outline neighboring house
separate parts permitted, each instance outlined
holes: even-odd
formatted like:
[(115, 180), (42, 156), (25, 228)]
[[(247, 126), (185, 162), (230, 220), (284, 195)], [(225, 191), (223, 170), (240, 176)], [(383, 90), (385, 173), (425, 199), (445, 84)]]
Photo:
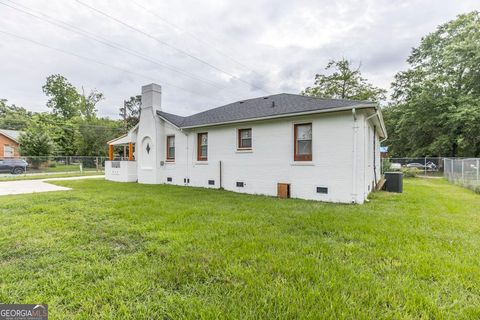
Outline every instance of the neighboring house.
[(113, 159), (113, 147), (129, 145), (129, 159), (134, 161), (106, 161), (106, 178), (115, 181), (136, 181), (147, 184), (170, 184), (212, 188), (221, 188), (237, 192), (345, 203), (363, 203), (380, 179), (380, 143), (387, 135), (379, 106), (371, 102), (317, 98), (291, 94), (279, 94), (240, 101), (185, 117), (165, 112), (161, 109), (161, 86), (154, 84), (142, 87), (142, 106), (139, 124), (127, 134), (110, 142), (110, 158)]
[(388, 151), (389, 147), (387, 146), (381, 146), (380, 148), (381, 158), (388, 158)]
[(0, 158), (12, 158), (20, 156), (19, 150), (19, 138), (22, 131), (0, 129)]

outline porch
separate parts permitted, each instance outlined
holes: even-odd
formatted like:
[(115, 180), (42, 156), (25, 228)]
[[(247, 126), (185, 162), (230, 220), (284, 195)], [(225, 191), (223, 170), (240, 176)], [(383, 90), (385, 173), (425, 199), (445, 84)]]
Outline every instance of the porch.
[[(135, 143), (136, 137), (130, 132), (127, 134), (108, 142), (109, 148), (109, 160), (105, 162), (105, 176), (106, 180), (121, 182), (137, 182), (137, 163), (135, 160)], [(123, 146), (123, 156), (117, 155), (114, 152)]]

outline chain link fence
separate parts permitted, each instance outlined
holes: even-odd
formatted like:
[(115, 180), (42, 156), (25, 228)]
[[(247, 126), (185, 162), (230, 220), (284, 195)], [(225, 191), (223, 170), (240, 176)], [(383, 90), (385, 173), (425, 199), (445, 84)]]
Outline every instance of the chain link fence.
[(444, 165), (445, 169), (444, 172), (444, 176), (451, 182), (471, 189), (480, 194), (480, 158), (466, 158), (462, 159), (454, 158), (444, 158)]
[(381, 165), (382, 173), (392, 171), (402, 171), (407, 176), (434, 176), (442, 177), (444, 170), (444, 157), (420, 157), (416, 158), (412, 157), (405, 157), (403, 158), (382, 158)]
[(23, 177), (46, 176), (62, 176), (85, 175), (103, 174), (105, 161), (108, 157), (76, 156), (41, 156), (37, 157), (0, 158), (0, 180), (14, 179)]

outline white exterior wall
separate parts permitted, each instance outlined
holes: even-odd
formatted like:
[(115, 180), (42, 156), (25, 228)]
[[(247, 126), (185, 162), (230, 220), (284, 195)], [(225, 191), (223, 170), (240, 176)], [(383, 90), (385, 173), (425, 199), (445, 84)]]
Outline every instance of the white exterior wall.
[[(138, 169), (138, 183), (155, 184), (162, 182), (157, 179), (157, 175), (162, 157), (162, 147), (161, 143), (162, 139), (161, 124), (160, 120), (156, 114), (156, 110), (161, 110), (161, 88), (159, 85), (152, 84), (142, 87), (142, 105), (138, 130), (137, 134), (136, 151), (135, 157), (137, 161)], [(150, 147), (147, 152), (147, 145)]]
[[(349, 203), (363, 203), (369, 192), (367, 186), (370, 182), (365, 181), (366, 176), (370, 179), (370, 169), (365, 167), (365, 150), (364, 129), (365, 117), (361, 114), (357, 115), (356, 150), (354, 151), (354, 122), (351, 111), (298, 117), (195, 129), (182, 131), (160, 119), (157, 147), (158, 155), (158, 171), (154, 179), (155, 183), (167, 183), (212, 188), (220, 188), (220, 160), (222, 164), (222, 187), (230, 191), (277, 196), (277, 183), (289, 183), (291, 187), (291, 197), (325, 201)], [(294, 124), (312, 122), (313, 153), (311, 162), (293, 162), (294, 150)], [(237, 131), (241, 128), (252, 128), (252, 151), (237, 151)], [(198, 132), (208, 132), (208, 161), (197, 161), (197, 136)], [(166, 139), (168, 135), (175, 135), (175, 162), (166, 162)], [(328, 194), (316, 193), (316, 187), (328, 187)], [(237, 187), (235, 182), (244, 182), (244, 187)], [(353, 170), (355, 151), (356, 157), (356, 172)], [(207, 180), (215, 180), (215, 185), (209, 185)], [(166, 180), (172, 177), (172, 183)]]
[[(378, 123), (374, 123), (373, 119), (367, 120), (366, 114), (362, 114), (362, 130), (363, 134), (362, 143), (363, 141), (362, 154), (363, 164), (361, 165), (365, 181), (363, 186), (364, 197), (374, 190), (376, 184), (380, 179), (381, 173), (380, 141), (379, 133), (381, 129)], [(376, 126), (376, 130), (374, 130), (374, 126)]]
[[(137, 182), (137, 162), (133, 161), (105, 161), (105, 177), (107, 180), (119, 182)], [(116, 163), (115, 167), (112, 166), (112, 162)]]
[[(219, 188), (244, 193), (277, 196), (277, 183), (289, 183), (291, 197), (323, 201), (349, 203), (363, 203), (374, 187), (373, 154), (373, 119), (367, 120), (368, 115), (365, 109), (357, 110), (355, 122), (352, 110), (339, 112), (323, 113), (292, 117), (182, 130), (159, 118), (155, 112), (160, 109), (161, 88), (153, 84), (142, 88), (142, 107), (136, 145), (136, 155), (139, 183), (187, 185), (196, 187)], [(312, 123), (312, 161), (294, 162), (294, 127), (295, 123)], [(252, 128), (252, 151), (237, 151), (238, 131), (242, 128)], [(197, 133), (208, 132), (208, 161), (197, 161)], [(170, 135), (175, 135), (175, 162), (169, 162), (166, 158), (166, 138)], [(380, 158), (378, 133), (381, 129), (377, 126), (376, 144), (377, 182), (380, 177)], [(317, 193), (317, 187), (328, 187), (328, 194)], [(220, 187), (220, 161), (222, 165), (222, 184)], [(243, 182), (245, 187), (237, 187), (236, 182)], [(150, 153), (146, 152), (146, 143), (150, 144)], [(214, 185), (208, 184), (209, 180), (214, 180)]]

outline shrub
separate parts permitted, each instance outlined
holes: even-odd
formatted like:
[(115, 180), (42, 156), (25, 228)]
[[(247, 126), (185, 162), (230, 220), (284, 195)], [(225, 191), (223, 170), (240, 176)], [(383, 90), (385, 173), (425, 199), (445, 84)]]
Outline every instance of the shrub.
[(474, 187), (473, 190), (478, 194), (480, 194), (480, 185), (478, 185)]
[(383, 173), (387, 172), (391, 170), (391, 163), (389, 159), (381, 159), (382, 163), (382, 173)]
[(401, 171), (404, 175), (404, 177), (409, 178), (416, 177), (420, 172), (421, 171), (417, 168), (415, 168), (409, 167), (411, 168), (405, 167), (401, 169)]

